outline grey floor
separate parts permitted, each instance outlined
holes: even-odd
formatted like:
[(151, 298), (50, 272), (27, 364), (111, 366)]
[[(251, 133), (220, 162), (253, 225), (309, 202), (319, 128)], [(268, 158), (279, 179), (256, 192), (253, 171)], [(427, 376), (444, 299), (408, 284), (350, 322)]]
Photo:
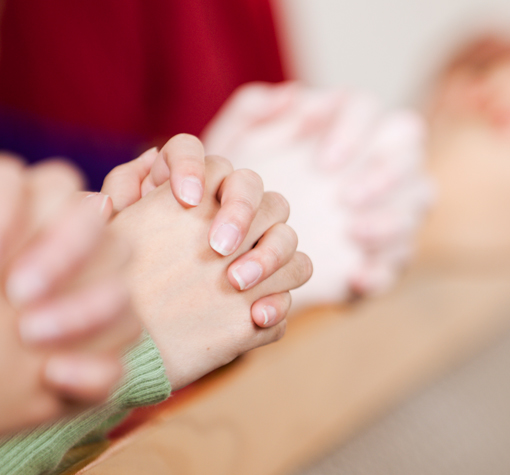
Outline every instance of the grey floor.
[(441, 381), (416, 396), (345, 444), (311, 466), (294, 475), (456, 475), (510, 475), (510, 335), (506, 335), (499, 343)]

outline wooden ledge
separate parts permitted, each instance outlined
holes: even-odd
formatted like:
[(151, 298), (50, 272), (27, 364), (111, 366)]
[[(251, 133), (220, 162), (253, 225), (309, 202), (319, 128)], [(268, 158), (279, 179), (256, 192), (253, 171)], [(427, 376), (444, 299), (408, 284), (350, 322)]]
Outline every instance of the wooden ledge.
[(361, 303), (348, 308), (323, 308), (310, 311), (291, 321), (287, 336), (277, 344), (253, 351), (224, 372), (206, 381), (190, 400), (162, 411), (150, 422), (116, 443), (94, 462), (78, 473), (90, 475), (136, 474), (223, 475), (287, 474), (318, 455), (333, 444), (352, 436), (354, 432), (417, 388), (450, 369), (469, 354), (487, 343), (507, 328), (510, 320), (510, 275), (470, 275), (419, 268), (411, 271), (395, 291), (384, 297)]

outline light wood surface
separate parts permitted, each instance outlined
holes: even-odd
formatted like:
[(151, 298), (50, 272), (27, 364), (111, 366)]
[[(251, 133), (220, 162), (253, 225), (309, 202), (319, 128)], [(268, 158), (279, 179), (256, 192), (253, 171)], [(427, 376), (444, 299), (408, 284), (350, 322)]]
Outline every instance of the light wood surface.
[(324, 450), (334, 441), (347, 438), (362, 425), (427, 379), (444, 371), (506, 327), (510, 308), (509, 280), (503, 277), (469, 277), (417, 271), (410, 274), (395, 293), (344, 312), (333, 309), (326, 309), (305, 315), (290, 325), (289, 334), (281, 343), (253, 352), (227, 373), (210, 383), (210, 387), (189, 404), (167, 414), (162, 414), (151, 424), (110, 449), (98, 462), (79, 473), (103, 475), (116, 474), (247, 474), (285, 474)]
[(510, 153), (505, 141), (497, 142), (489, 133), (474, 126), (451, 134), (448, 139), (434, 145), (432, 166), (439, 183), (439, 202), (423, 235), (419, 258), (394, 291), (386, 296), (346, 307), (314, 309), (295, 318), (290, 324), (287, 336), (278, 343), (252, 352), (223, 372), (203, 382), (193, 396), (176, 406), (160, 413), (151, 421), (116, 443), (94, 462), (78, 473), (90, 475), (170, 475), (287, 475), (334, 444), (347, 439), (366, 424), (416, 390), (448, 371), (506, 331), (510, 323), (510, 186)]

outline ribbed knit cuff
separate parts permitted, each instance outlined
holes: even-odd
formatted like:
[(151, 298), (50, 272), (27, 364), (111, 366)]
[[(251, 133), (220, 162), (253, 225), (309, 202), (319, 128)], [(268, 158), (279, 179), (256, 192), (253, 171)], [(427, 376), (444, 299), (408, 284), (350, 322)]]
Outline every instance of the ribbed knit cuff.
[(140, 406), (155, 404), (164, 400), (170, 395), (170, 385), (158, 349), (148, 334), (144, 334), (140, 342), (125, 354), (125, 376), (123, 381), (114, 392), (107, 403), (102, 406), (90, 409), (73, 417), (62, 419), (53, 424), (42, 426), (30, 431), (26, 431), (9, 438), (0, 441), (0, 475), (14, 474), (35, 475), (53, 471), (58, 465), (67, 451), (78, 443), (86, 436), (100, 427), (114, 415), (125, 410)]
[(140, 342), (124, 356), (125, 366), (125, 375), (123, 384), (114, 392), (112, 399), (117, 401), (123, 410), (141, 406), (146, 406), (156, 404), (163, 401), (169, 397), (171, 391), (171, 387), (166, 375), (164, 365), (158, 349), (150, 336), (146, 332)]

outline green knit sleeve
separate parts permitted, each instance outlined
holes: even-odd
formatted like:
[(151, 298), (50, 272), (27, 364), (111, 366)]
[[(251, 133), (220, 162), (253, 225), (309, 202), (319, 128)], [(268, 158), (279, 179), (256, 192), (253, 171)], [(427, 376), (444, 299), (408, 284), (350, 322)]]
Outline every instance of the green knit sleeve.
[(136, 407), (155, 404), (168, 398), (171, 390), (159, 352), (149, 335), (145, 334), (141, 341), (125, 354), (125, 376), (123, 381), (104, 405), (90, 409), (75, 416), (59, 420), (55, 423), (43, 426), (0, 440), (0, 475), (9, 474), (38, 475), (42, 473), (51, 473), (59, 464), (66, 452), (102, 427), (107, 426), (109, 421), (114, 420), (118, 415)]

